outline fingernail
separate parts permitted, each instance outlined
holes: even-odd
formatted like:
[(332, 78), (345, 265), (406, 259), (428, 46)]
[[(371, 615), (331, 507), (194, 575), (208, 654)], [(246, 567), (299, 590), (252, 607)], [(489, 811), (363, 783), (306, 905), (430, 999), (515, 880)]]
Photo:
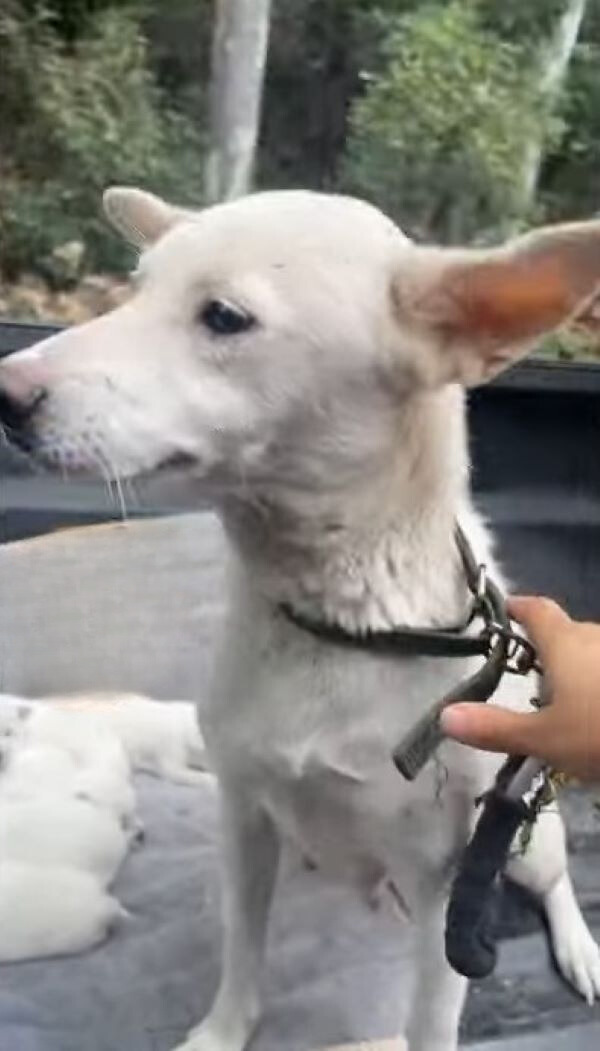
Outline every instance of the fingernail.
[(443, 712), (441, 718), (441, 725), (443, 732), (450, 737), (459, 736), (467, 729), (468, 719), (468, 715), (463, 707), (456, 705), (452, 705)]

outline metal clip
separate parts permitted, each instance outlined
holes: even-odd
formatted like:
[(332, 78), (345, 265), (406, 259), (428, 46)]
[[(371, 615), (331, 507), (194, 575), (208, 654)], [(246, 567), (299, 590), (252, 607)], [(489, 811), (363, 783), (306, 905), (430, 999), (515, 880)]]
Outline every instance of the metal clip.
[(523, 635), (496, 622), (492, 622), (487, 627), (491, 647), (493, 640), (499, 636), (507, 642), (506, 671), (516, 675), (525, 676), (534, 671), (539, 675), (543, 674), (543, 670), (539, 662), (535, 646)]

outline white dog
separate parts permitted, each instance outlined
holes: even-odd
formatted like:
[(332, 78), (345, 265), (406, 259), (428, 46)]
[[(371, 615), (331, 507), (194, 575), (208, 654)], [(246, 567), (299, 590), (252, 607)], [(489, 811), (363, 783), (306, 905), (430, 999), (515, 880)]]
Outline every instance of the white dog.
[(96, 880), (87, 873), (63, 867), (34, 867), (23, 863), (8, 862), (3, 859), (0, 865), (0, 962), (5, 963), (82, 952), (100, 943), (127, 914), (117, 900), (103, 891)]
[[(600, 222), (547, 229), (490, 252), (416, 247), (382, 213), (356, 200), (298, 192), (262, 194), (191, 215), (138, 190), (113, 189), (106, 198), (109, 217), (143, 250), (134, 298), (109, 315), (46, 340), (0, 364), (0, 417), (13, 439), (50, 466), (131, 476), (166, 466), (185, 466), (198, 489), (212, 494), (234, 550), (229, 621), (201, 722), (222, 789), (226, 840), (225, 947), (221, 987), (208, 1018), (190, 1034), (179, 1051), (242, 1051), (259, 1019), (259, 972), (281, 835), (293, 837), (322, 872), (353, 881), (369, 898), (378, 887), (392, 886), (405, 903), (416, 935), (411, 1009), (405, 1025), (410, 1051), (453, 1051), (466, 984), (446, 963), (442, 936), (449, 879), (474, 822), (476, 797), (493, 782), (498, 760), (447, 742), (439, 754), (449, 776), (441, 791), (432, 762), (412, 785), (403, 781), (391, 764), (391, 750), (425, 710), (479, 662), (431, 658), (391, 659), (327, 644), (292, 623), (281, 606), (352, 632), (460, 624), (470, 601), (454, 539), (458, 520), (481, 561), (491, 564), (488, 537), (469, 500), (463, 387), (483, 382), (527, 350), (538, 337), (584, 307), (600, 283)], [(541, 895), (562, 970), (586, 998), (600, 993), (600, 956), (574, 900), (559, 817), (547, 816), (512, 874)], [(532, 685), (512, 682), (501, 691), (500, 701), (524, 706)]]

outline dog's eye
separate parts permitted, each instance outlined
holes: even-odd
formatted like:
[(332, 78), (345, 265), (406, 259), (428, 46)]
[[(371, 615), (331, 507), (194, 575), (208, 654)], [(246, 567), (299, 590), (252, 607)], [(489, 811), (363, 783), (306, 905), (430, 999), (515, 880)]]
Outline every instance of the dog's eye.
[(241, 308), (225, 300), (218, 300), (214, 299), (205, 304), (200, 313), (200, 321), (214, 334), (220, 336), (234, 335), (245, 331), (257, 324), (254, 317)]

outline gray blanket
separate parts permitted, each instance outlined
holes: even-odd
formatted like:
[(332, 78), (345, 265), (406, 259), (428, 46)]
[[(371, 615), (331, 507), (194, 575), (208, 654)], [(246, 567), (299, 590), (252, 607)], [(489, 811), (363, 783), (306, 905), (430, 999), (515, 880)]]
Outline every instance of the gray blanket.
[[(177, 787), (147, 778), (137, 779), (147, 833), (146, 843), (128, 858), (115, 890), (132, 915), (104, 946), (81, 957), (0, 967), (0, 1048), (4, 1051), (169, 1051), (208, 1007), (217, 981), (220, 945), (217, 799), (210, 791)], [(325, 885), (316, 873), (294, 870), (285, 874), (276, 898), (266, 972), (266, 1019), (252, 1046), (253, 1051), (307, 1051), (360, 1038), (389, 1036), (399, 1031), (408, 993), (403, 978), (403, 949), (407, 932), (384, 915), (375, 915), (360, 906), (351, 891)], [(474, 989), (467, 1014), (465, 1036), (546, 1028), (547, 1051), (554, 1051), (555, 1026), (600, 1016), (580, 1005), (552, 974), (541, 932), (506, 942), (497, 976)], [(578, 880), (587, 901), (597, 876), (583, 866)]]
[[(176, 787), (140, 777), (142, 809), (147, 826), (147, 843), (128, 858), (115, 890), (132, 915), (104, 946), (82, 957), (21, 964), (0, 968), (0, 1046), (3, 1051), (168, 1051), (208, 1007), (217, 980), (220, 943), (218, 839), (215, 798), (207, 791)], [(261, 1051), (314, 1048), (359, 1035), (386, 1035), (397, 1031), (400, 984), (390, 981), (390, 970), (398, 971), (401, 943), (390, 933), (388, 923), (357, 907), (351, 894), (322, 885), (316, 875), (304, 872), (290, 875), (277, 899), (266, 976), (268, 1018), (253, 1046)]]

